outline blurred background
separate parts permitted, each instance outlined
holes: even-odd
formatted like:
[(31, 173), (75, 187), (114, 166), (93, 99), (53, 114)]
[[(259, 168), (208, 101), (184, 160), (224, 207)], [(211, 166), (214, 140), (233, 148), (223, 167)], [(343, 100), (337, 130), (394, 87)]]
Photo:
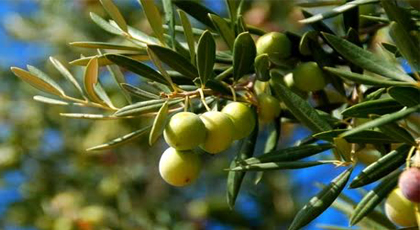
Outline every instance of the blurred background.
[[(315, 183), (328, 183), (343, 170), (329, 165), (295, 171), (278, 171), (265, 173), (259, 183), (255, 183), (261, 174), (247, 173), (235, 209), (230, 211), (226, 203), (226, 172), (237, 146), (217, 157), (206, 156), (205, 168), (197, 182), (187, 188), (175, 188), (166, 184), (159, 176), (158, 165), (160, 155), (167, 146), (162, 140), (150, 148), (145, 135), (136, 141), (113, 150), (89, 153), (84, 150), (140, 128), (152, 120), (144, 118), (119, 121), (99, 121), (79, 120), (61, 117), (58, 113), (90, 111), (85, 109), (47, 105), (34, 101), (33, 96), (41, 93), (17, 79), (10, 71), (11, 66), (26, 68), (27, 64), (38, 67), (50, 75), (69, 92), (74, 91), (59, 74), (48, 59), (52, 56), (64, 63), (80, 82), (84, 70), (82, 66), (68, 65), (69, 62), (83, 56), (94, 55), (94, 51), (68, 46), (71, 41), (120, 41), (91, 22), (89, 11), (104, 17), (108, 17), (97, 0), (0, 0), (0, 209), (0, 229), (47, 229), (62, 230), (79, 229), (83, 230), (104, 229), (138, 230), (149, 229), (199, 229), (220, 230), (243, 229), (286, 229), (296, 213), (319, 189)], [(245, 1), (246, 9), (244, 16), (246, 22), (264, 29), (278, 31), (287, 30), (300, 34), (310, 28), (300, 26), (297, 21), (303, 17), (299, 9), (293, 7), (293, 1), (259, 1)], [(152, 33), (137, 0), (115, 0), (130, 25), (148, 33)], [(304, 229), (320, 229), (323, 225), (335, 225), (348, 226), (347, 215), (339, 211), (347, 208), (348, 203), (340, 201)], [(283, 125), (279, 148), (293, 145), (297, 140), (310, 135), (309, 131), (299, 126)], [(104, 70), (100, 79), (115, 102), (123, 101), (122, 95)], [(228, 17), (224, 0), (206, 0), (202, 3), (219, 14)], [(330, 27), (342, 34), (341, 17), (327, 21)], [(356, 201), (360, 200), (363, 192), (346, 190), (345, 194)], [(127, 81), (133, 84), (139, 84), (138, 77), (126, 72)], [(260, 127), (260, 137), (267, 137), (267, 127)], [(257, 152), (262, 154), (263, 146), (258, 141)], [(195, 27), (203, 26), (191, 19)], [(368, 5), (367, 10), (375, 11), (373, 6)], [(317, 158), (332, 154), (327, 152)]]

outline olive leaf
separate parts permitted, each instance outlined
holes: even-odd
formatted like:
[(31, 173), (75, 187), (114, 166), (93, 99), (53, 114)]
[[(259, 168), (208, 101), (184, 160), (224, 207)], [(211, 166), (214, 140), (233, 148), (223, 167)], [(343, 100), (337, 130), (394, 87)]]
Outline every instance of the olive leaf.
[[(183, 30), (188, 46), (190, 54), (191, 61), (191, 65), (192, 63), (195, 67), (195, 55), (196, 57), (195, 50), (195, 41), (192, 27), (190, 22), (185, 12), (181, 10), (178, 10), (178, 14), (179, 14)], [(201, 35), (204, 31), (200, 33)]]
[(299, 160), (325, 151), (330, 149), (334, 146), (331, 144), (316, 144), (312, 145), (306, 145), (296, 146), (278, 150), (271, 151), (259, 156), (246, 159), (239, 163), (242, 165), (248, 165), (262, 163), (272, 162), (293, 161)]
[(51, 62), (54, 66), (61, 74), (63, 76), (74, 86), (83, 97), (85, 97), (84, 93), (81, 87), (75, 78), (65, 66), (59, 61), (53, 57), (49, 57)]
[[(395, 122), (393, 123), (389, 123), (378, 127), (382, 132), (395, 140), (399, 142), (404, 142), (411, 145), (415, 146), (416, 144), (415, 140), (414, 139), (408, 131), (401, 127), (396, 123)], [(376, 118), (380, 116), (372, 115), (371, 116), (372, 118)]]
[(162, 22), (162, 18), (159, 11), (154, 2), (155, 1), (145, 0), (138, 0), (142, 7), (150, 25), (155, 35), (161, 43), (161, 44), (165, 44), (165, 40), (163, 30)]
[[(82, 57), (72, 61), (68, 64), (82, 66), (86, 66), (92, 58), (97, 58), (98, 60), (98, 65), (101, 66), (105, 66), (113, 64), (114, 63), (105, 56), (109, 54), (105, 54), (103, 55), (99, 55), (84, 57)], [(139, 61), (147, 61), (150, 59), (149, 58), (146, 52), (144, 52), (139, 53), (119, 53), (119, 55), (131, 58), (131, 59)]]
[(115, 148), (124, 144), (126, 144), (138, 138), (142, 135), (146, 133), (151, 127), (152, 126), (148, 126), (146, 127), (141, 129), (130, 133), (112, 140), (104, 144), (103, 144), (89, 148), (85, 151), (98, 151), (110, 149)]
[(37, 95), (33, 97), (34, 100), (40, 102), (48, 104), (57, 105), (69, 105), (69, 103), (68, 102), (56, 99), (43, 96)]
[(210, 14), (208, 15), (217, 30), (230, 49), (232, 50), (234, 45), (235, 35), (232, 29), (230, 28), (228, 23), (222, 18), (214, 14)]
[(118, 24), (119, 28), (125, 32), (127, 32), (128, 31), (126, 22), (120, 11), (119, 11), (117, 7), (112, 1), (113, 0), (100, 0), (100, 2), (104, 8), (114, 21)]
[[(144, 101), (132, 104), (124, 107), (115, 112), (114, 115), (118, 117), (131, 116), (139, 116), (148, 113), (157, 111), (165, 102), (168, 99), (155, 99), (157, 100), (152, 100)], [(169, 106), (177, 104), (185, 99), (170, 99), (168, 103)]]
[(162, 134), (166, 124), (166, 119), (168, 114), (168, 110), (169, 106), (168, 105), (168, 101), (166, 101), (159, 110), (156, 116), (151, 129), (149, 136), (149, 145), (153, 145), (159, 137)]
[(130, 93), (135, 96), (139, 97), (146, 100), (151, 99), (157, 99), (161, 98), (159, 96), (155, 94), (142, 89), (136, 87), (126, 83), (121, 83), (122, 88), (126, 91)]
[(366, 167), (360, 174), (356, 176), (350, 184), (350, 188), (355, 188), (363, 186), (371, 183), (387, 175), (395, 170), (405, 163), (408, 154), (411, 146), (404, 144), (380, 158), (380, 159)]
[(312, 167), (325, 164), (330, 164), (333, 162), (329, 161), (296, 161), (292, 162), (276, 162), (258, 163), (246, 165), (239, 165), (229, 169), (232, 171), (264, 171), (279, 170), (283, 170), (298, 169)]
[(93, 21), (100, 27), (104, 30), (110, 33), (117, 35), (122, 35), (122, 31), (118, 28), (114, 26), (110, 23), (101, 17), (96, 14), (92, 12), (90, 12), (90, 16), (92, 20)]
[(173, 11), (172, 0), (162, 0), (165, 18), (165, 24), (169, 25), (169, 31), (172, 47), (175, 48), (176, 37), (175, 28), (175, 15)]
[(102, 49), (119, 50), (138, 51), (144, 51), (146, 50), (142, 47), (131, 46), (127, 45), (123, 45), (116, 43), (105, 42), (85, 41), (81, 41), (77, 42), (72, 42), (68, 44), (75, 47), (87, 48), (96, 49)]
[(387, 176), (379, 185), (377, 185), (374, 189), (367, 193), (357, 205), (350, 219), (350, 225), (352, 226), (356, 224), (360, 221), (367, 215), (374, 210), (376, 206), (380, 204), (383, 199), (397, 186), (399, 176), (402, 171), (397, 171)]
[(98, 95), (95, 89), (95, 86), (98, 82), (98, 71), (99, 73), (98, 59), (96, 58), (92, 58), (86, 67), (84, 75), (84, 87), (87, 95), (89, 99), (95, 102), (99, 103), (103, 103), (101, 99)]
[(359, 103), (344, 110), (340, 113), (344, 116), (351, 117), (357, 117), (368, 118), (370, 114), (375, 114), (380, 115), (392, 113), (397, 111), (403, 108), (403, 106), (392, 98), (386, 98), (382, 99), (372, 100), (368, 101)]
[(201, 36), (198, 42), (196, 61), (198, 72), (201, 82), (202, 85), (205, 85), (209, 79), (211, 79), (213, 75), (213, 67), (215, 62), (216, 46), (214, 39), (210, 32), (207, 29)]
[[(357, 133), (350, 135), (345, 136), (344, 139), (350, 143), (354, 143), (365, 144), (369, 143), (372, 144), (383, 144), (398, 143), (399, 141), (381, 132), (376, 131), (372, 130), (364, 130)], [(317, 133), (313, 135), (314, 138), (331, 142), (333, 142), (333, 139), (339, 136), (343, 133), (347, 131), (347, 129), (337, 129), (333, 130)]]
[(324, 37), (332, 47), (335, 50), (340, 54), (347, 60), (356, 65), (364, 69), (383, 76), (396, 80), (409, 82), (413, 82), (414, 80), (393, 64), (378, 56), (350, 42), (346, 40), (330, 34), (326, 33), (322, 33)]
[(390, 87), (387, 91), (389, 95), (401, 104), (407, 106), (412, 107), (420, 104), (420, 89), (418, 88), (411, 87), (393, 86), (395, 87)]
[(296, 230), (300, 229), (308, 224), (317, 217), (330, 206), (339, 195), (344, 188), (348, 181), (352, 172), (353, 168), (352, 167), (347, 169), (334, 179), (329, 185), (325, 187), (314, 197), (298, 212), (288, 230)]
[(234, 42), (233, 49), (233, 76), (235, 81), (237, 81), (241, 78), (246, 74), (249, 73), (253, 66), (254, 61), (256, 54), (256, 47), (254, 42), (249, 32), (243, 32), (237, 36)]
[[(239, 172), (229, 171), (227, 178), (227, 202), (230, 208), (233, 209), (244, 177), (246, 172)], [(239, 151), (231, 163), (229, 167), (233, 168), (237, 166), (237, 161), (244, 159), (253, 155), (255, 148), (257, 140), (258, 134), (258, 124), (256, 124), (254, 129), (250, 135), (242, 141)], [(254, 117), (256, 114), (254, 111)]]
[(160, 74), (152, 68), (138, 61), (131, 58), (120, 55), (114, 54), (106, 54), (105, 57), (114, 63), (131, 71), (145, 78), (147, 78), (153, 81), (168, 85), (169, 84), (161, 74)]
[(189, 61), (179, 54), (171, 49), (155, 45), (150, 45), (149, 44), (148, 49), (152, 51), (156, 56), (158, 58), (164, 63), (170, 67), (174, 70), (182, 74), (182, 75), (191, 79), (194, 79), (198, 77), (198, 72), (194, 65), (192, 65)]
[(31, 67), (32, 73), (17, 67), (11, 67), (11, 71), (18, 77), (32, 86), (44, 92), (52, 94), (57, 96), (61, 96), (65, 95), (64, 91), (63, 90), (58, 84), (45, 74), (41, 72), (37, 69), (35, 67), (28, 66), (28, 68)]
[(218, 15), (204, 6), (194, 1), (190, 0), (173, 0), (173, 4), (174, 4), (179, 8), (187, 13), (200, 22), (209, 27), (212, 29), (215, 29), (213, 24), (208, 15), (209, 14)]
[(270, 84), (274, 90), (275, 94), (280, 100), (284, 102), (292, 114), (300, 121), (311, 130), (316, 133), (318, 132), (327, 131), (331, 129), (331, 127), (328, 122), (325, 121), (308, 102), (304, 100), (281, 83), (274, 79), (270, 79)]

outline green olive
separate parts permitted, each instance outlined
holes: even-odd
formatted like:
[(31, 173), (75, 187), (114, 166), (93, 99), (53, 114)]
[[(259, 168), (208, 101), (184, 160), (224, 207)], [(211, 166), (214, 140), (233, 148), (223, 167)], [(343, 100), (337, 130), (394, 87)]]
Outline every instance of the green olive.
[(294, 71), (293, 72), (293, 80), (297, 88), (303, 91), (309, 92), (310, 91), (315, 91), (323, 89), (326, 85), (327, 84), (324, 73), (323, 72), (319, 67), (317, 63), (313, 62), (305, 62), (307, 63), (302, 63), (296, 67)]
[(301, 97), (301, 98), (306, 99), (308, 98), (308, 93), (304, 91), (303, 91), (296, 87), (293, 77), (293, 75), (294, 74), (290, 73), (286, 75), (283, 80), (284, 80), (285, 85), (289, 88), (295, 93)]
[(160, 159), (159, 166), (159, 171), (162, 178), (169, 184), (175, 186), (185, 186), (191, 183), (197, 179), (201, 170), (201, 160), (198, 154), (190, 150), (186, 151), (180, 151), (171, 147), (165, 150)]
[(170, 120), (166, 126), (164, 132), (164, 138), (167, 143), (172, 147), (178, 150), (188, 150), (192, 149), (196, 147), (204, 141), (206, 136), (206, 129), (202, 121), (199, 116), (193, 113), (189, 112), (181, 112), (174, 115)]
[(277, 32), (271, 32), (262, 36), (258, 39), (256, 43), (257, 51), (257, 56), (262, 54), (275, 55), (282, 59), (289, 57), (291, 54), (291, 46), (292, 46), (291, 42), (287, 36), (285, 34)]
[(409, 227), (416, 226), (415, 209), (414, 203), (406, 199), (399, 188), (395, 188), (388, 196), (386, 200), (385, 207), (385, 212), (388, 218), (394, 223), (401, 226), (405, 227)]
[(258, 98), (258, 107), (259, 119), (263, 122), (269, 122), (273, 120), (275, 118), (279, 116), (281, 110), (280, 103), (277, 99), (270, 95), (266, 93), (261, 93), (263, 94), (258, 95), (257, 100)]
[(205, 113), (200, 116), (206, 128), (207, 132), (207, 136), (204, 142), (199, 146), (204, 150), (209, 153), (214, 154), (221, 152), (225, 150), (230, 147), (230, 146), (233, 141), (234, 129), (235, 131), (234, 125), (232, 121), (227, 114), (220, 112), (214, 111), (210, 111)]
[(228, 114), (232, 121), (234, 126), (234, 130), (233, 137), (234, 140), (238, 140), (243, 138), (249, 135), (253, 130), (255, 126), (256, 121), (252, 111), (251, 108), (244, 103), (236, 102), (232, 102), (224, 107), (222, 110), (223, 113)]

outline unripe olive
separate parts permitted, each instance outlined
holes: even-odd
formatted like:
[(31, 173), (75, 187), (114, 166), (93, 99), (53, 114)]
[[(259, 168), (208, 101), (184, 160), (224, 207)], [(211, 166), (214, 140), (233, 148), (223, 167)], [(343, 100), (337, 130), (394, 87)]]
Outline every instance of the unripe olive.
[(170, 120), (166, 126), (164, 132), (164, 138), (167, 143), (172, 147), (178, 150), (188, 150), (192, 149), (196, 147), (205, 140), (206, 134), (206, 129), (202, 121), (199, 116), (193, 113), (189, 112), (181, 112), (174, 115)]
[(294, 74), (290, 73), (286, 75), (285, 75), (283, 80), (284, 80), (285, 85), (289, 88), (295, 93), (301, 97), (301, 98), (306, 99), (308, 98), (308, 93), (299, 89), (300, 88), (296, 87), (293, 77), (293, 75)]
[(214, 111), (210, 111), (205, 113), (200, 116), (206, 128), (207, 132), (207, 136), (204, 142), (199, 146), (204, 150), (209, 153), (214, 154), (221, 152), (229, 148), (233, 140), (234, 130), (235, 130), (234, 125), (232, 121), (227, 114), (220, 112)]
[(307, 63), (302, 63), (296, 67), (294, 71), (293, 72), (293, 80), (297, 88), (303, 91), (309, 92), (310, 91), (315, 91), (323, 89), (326, 85), (327, 83), (323, 72), (319, 67), (317, 63), (313, 62), (305, 62)]
[(420, 203), (420, 168), (414, 167), (412, 167), (402, 173), (399, 179), (399, 183), (398, 184), (404, 197), (413, 202)]
[(277, 99), (270, 95), (266, 93), (261, 93), (263, 94), (258, 95), (257, 99), (258, 101), (258, 109), (259, 119), (263, 122), (269, 122), (273, 120), (275, 118), (279, 116), (281, 108), (280, 107), (280, 103)]
[(190, 150), (186, 151), (180, 151), (170, 147), (163, 153), (160, 159), (159, 166), (159, 171), (162, 178), (169, 184), (175, 186), (185, 186), (191, 183), (197, 179), (201, 170), (201, 160), (199, 155)]
[(285, 34), (277, 32), (271, 32), (262, 36), (258, 39), (256, 43), (257, 51), (257, 56), (265, 53), (269, 55), (275, 55), (280, 58), (283, 59), (289, 57), (291, 54), (291, 46), (292, 46), (291, 42)]
[(388, 196), (385, 203), (385, 212), (388, 218), (394, 223), (401, 226), (405, 227), (409, 227), (416, 226), (415, 210), (414, 203), (413, 203), (406, 199), (399, 188), (395, 188)]
[(234, 127), (233, 139), (238, 140), (243, 138), (249, 135), (253, 130), (255, 126), (256, 121), (252, 111), (250, 107), (249, 107), (244, 103), (237, 102), (233, 102), (223, 107), (222, 112), (228, 115), (231, 119), (233, 123)]

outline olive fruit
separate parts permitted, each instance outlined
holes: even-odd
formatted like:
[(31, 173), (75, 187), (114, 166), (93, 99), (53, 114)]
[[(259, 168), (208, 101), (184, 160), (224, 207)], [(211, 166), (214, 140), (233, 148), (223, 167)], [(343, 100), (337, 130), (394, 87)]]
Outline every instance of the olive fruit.
[(171, 147), (165, 150), (160, 159), (159, 166), (159, 171), (162, 178), (169, 184), (175, 186), (185, 186), (193, 182), (198, 177), (201, 170), (201, 160), (199, 155), (190, 150), (186, 151), (180, 151)]
[(281, 108), (280, 107), (280, 103), (277, 99), (270, 95), (266, 93), (262, 93), (257, 96), (258, 103), (258, 107), (259, 119), (263, 122), (269, 122), (273, 120), (275, 118), (279, 116)]
[(293, 75), (294, 74), (290, 73), (286, 75), (285, 75), (283, 80), (285, 85), (289, 88), (295, 93), (299, 96), (304, 99), (307, 99), (308, 97), (308, 93), (304, 91), (303, 91), (296, 87), (293, 77)]
[(257, 40), (256, 44), (257, 52), (257, 56), (262, 54), (275, 55), (283, 59), (289, 57), (291, 54), (291, 46), (292, 46), (291, 42), (287, 36), (285, 34), (277, 32), (271, 32), (262, 36)]
[(229, 148), (233, 140), (234, 133), (235, 127), (234, 129), (234, 124), (228, 115), (224, 113), (215, 111), (210, 111), (205, 113), (200, 116), (206, 128), (207, 132), (207, 136), (204, 142), (199, 146), (204, 150), (209, 153), (214, 154), (221, 152)]
[(420, 168), (414, 167), (412, 167), (402, 173), (399, 179), (399, 183), (398, 184), (404, 197), (413, 202), (420, 203)]
[(416, 226), (415, 210), (414, 203), (413, 203), (406, 199), (399, 188), (395, 188), (388, 196), (385, 203), (385, 212), (388, 218), (394, 223), (401, 226), (406, 227)]
[(244, 103), (236, 102), (232, 102), (225, 106), (222, 110), (222, 112), (228, 115), (231, 119), (233, 123), (234, 127), (233, 138), (234, 140), (238, 140), (243, 138), (249, 135), (253, 130), (255, 126), (256, 121), (252, 111), (250, 107), (249, 107)]
[(300, 64), (294, 69), (293, 74), (293, 79), (295, 86), (299, 89), (303, 91), (309, 92), (310, 91), (315, 91), (323, 89), (326, 85), (327, 83), (323, 72), (319, 67), (317, 63), (313, 62), (305, 62), (307, 63), (302, 63)]
[(174, 115), (170, 120), (166, 126), (164, 132), (164, 138), (167, 143), (172, 147), (178, 150), (188, 150), (192, 149), (196, 147), (205, 140), (206, 134), (206, 129), (202, 121), (199, 116), (193, 113), (189, 112), (181, 112)]

